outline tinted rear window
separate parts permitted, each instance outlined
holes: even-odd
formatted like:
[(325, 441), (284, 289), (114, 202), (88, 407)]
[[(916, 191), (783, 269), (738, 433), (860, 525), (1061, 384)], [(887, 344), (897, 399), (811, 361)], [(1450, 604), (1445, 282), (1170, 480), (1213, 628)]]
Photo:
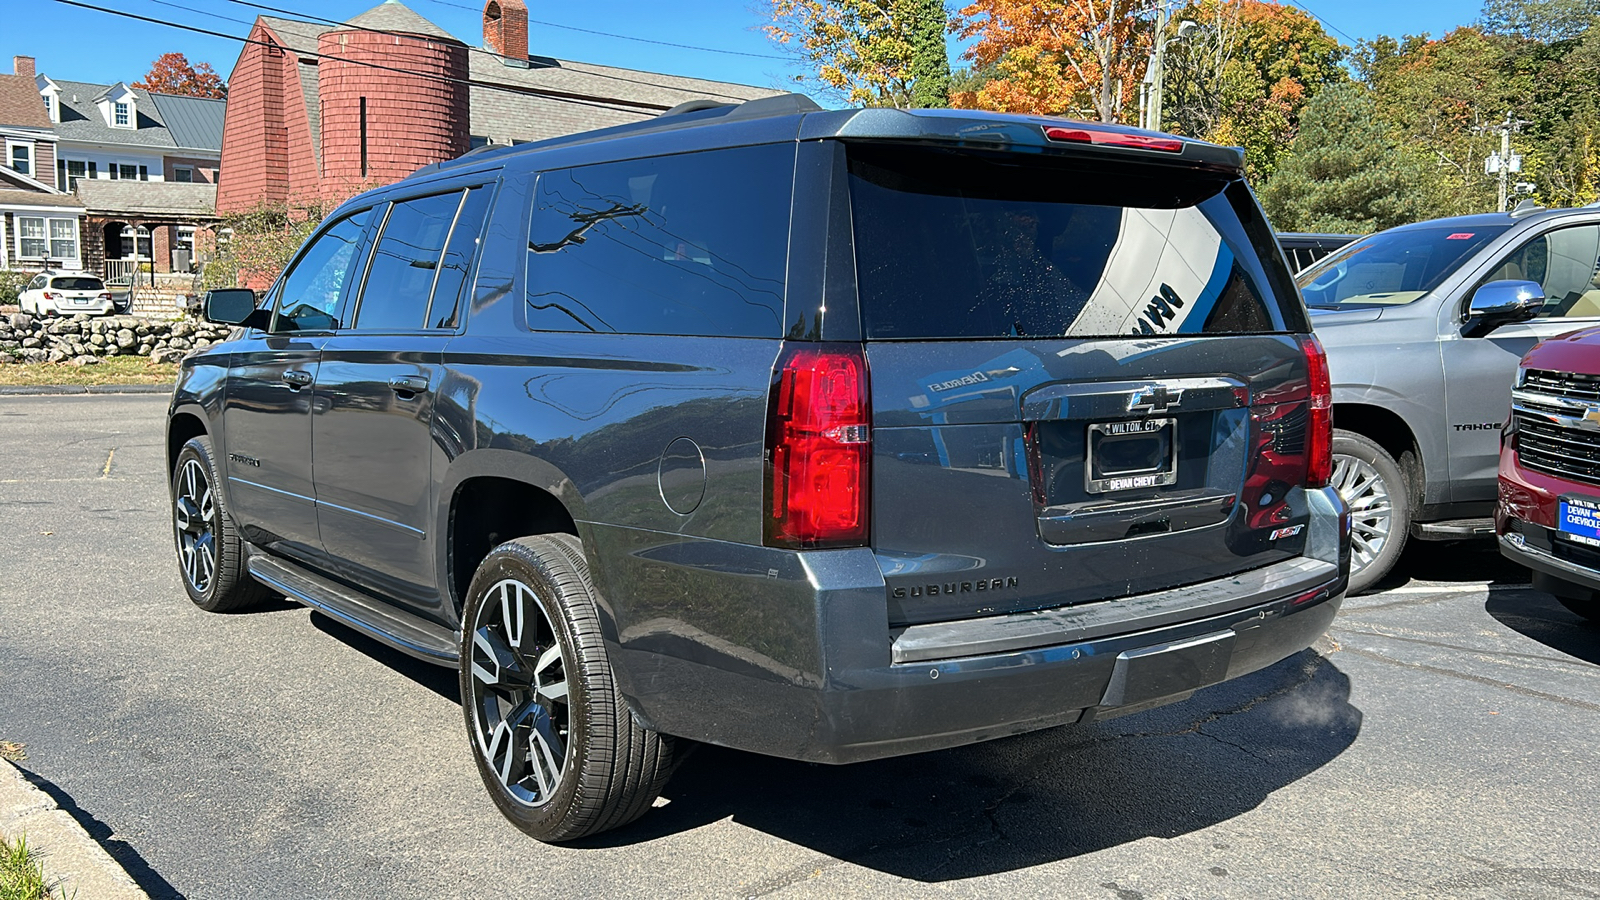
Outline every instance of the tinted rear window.
[(93, 277), (55, 277), (51, 283), (53, 288), (61, 290), (76, 291), (102, 291), (105, 287), (101, 279)]
[(863, 319), (869, 339), (891, 339), (1249, 333), (1298, 330), (1303, 319), (1296, 299), (1286, 311), (1275, 297), (1294, 295), (1283, 270), (1272, 238), (1242, 182), (1174, 167), (858, 144), (850, 147), (850, 188)]

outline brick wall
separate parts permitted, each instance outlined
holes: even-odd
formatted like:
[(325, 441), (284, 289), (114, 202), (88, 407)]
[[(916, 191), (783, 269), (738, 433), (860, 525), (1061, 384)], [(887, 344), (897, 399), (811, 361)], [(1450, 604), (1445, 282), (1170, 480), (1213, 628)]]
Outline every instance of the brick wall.
[(528, 11), (522, 0), (491, 0), (484, 9), (483, 22), (484, 43), (487, 49), (496, 54), (518, 60), (526, 60), (528, 56)]
[[(421, 38), (354, 31), (332, 31), (321, 36), (318, 51), (326, 55), (318, 66), (322, 115), (322, 164), (325, 194), (332, 200), (348, 193), (349, 186), (364, 183), (385, 184), (407, 176), (421, 166), (458, 157), (470, 148), (470, 96), (466, 84), (419, 76), (441, 76), (464, 81), (468, 76), (467, 50), (463, 45)], [(362, 170), (361, 98), (366, 98), (366, 170)], [(351, 63), (369, 62), (406, 70), (413, 76)]]
[(285, 72), (293, 72), (294, 58), (266, 25), (258, 21), (249, 35), (252, 41), (271, 42), (279, 46), (245, 45), (230, 79), (217, 202), (217, 211), (222, 214), (245, 211), (264, 204), (285, 202), (289, 195), (289, 146), (284, 114), (286, 101), (303, 108), (299, 80), (286, 84)]
[(168, 182), (176, 181), (176, 169), (181, 166), (186, 166), (192, 169), (192, 179), (194, 183), (216, 184), (219, 164), (218, 159), (168, 156), (163, 158), (163, 178)]

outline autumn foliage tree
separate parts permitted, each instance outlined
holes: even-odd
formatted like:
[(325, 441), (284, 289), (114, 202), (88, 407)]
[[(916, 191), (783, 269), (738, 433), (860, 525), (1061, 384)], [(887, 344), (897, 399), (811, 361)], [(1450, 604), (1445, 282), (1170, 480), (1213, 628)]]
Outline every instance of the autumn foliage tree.
[(941, 106), (948, 88), (949, 70), (942, 39), (946, 23), (942, 2), (926, 0), (771, 0), (771, 22), (763, 29), (777, 44), (795, 54), (802, 65), (815, 71), (815, 76), (802, 76), (796, 81), (853, 104), (876, 106)]
[(1131, 103), (1148, 60), (1152, 5), (1145, 0), (976, 0), (959, 11), (958, 29), (963, 38), (977, 38), (963, 55), (978, 70), (990, 70), (994, 75), (975, 91), (958, 91), (951, 96), (953, 106), (1001, 111), (1092, 117), (1108, 122), (1131, 119)]
[(221, 99), (226, 96), (226, 85), (207, 62), (202, 62), (195, 66), (191, 66), (185, 55), (179, 52), (169, 52), (163, 54), (154, 61), (148, 74), (140, 81), (133, 82), (132, 87), (158, 93)]

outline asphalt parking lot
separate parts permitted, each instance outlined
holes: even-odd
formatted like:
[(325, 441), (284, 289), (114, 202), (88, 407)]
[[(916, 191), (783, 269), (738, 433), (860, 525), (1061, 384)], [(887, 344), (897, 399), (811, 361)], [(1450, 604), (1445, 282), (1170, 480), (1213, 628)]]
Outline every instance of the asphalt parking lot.
[(922, 756), (833, 769), (704, 747), (684, 764), (656, 809), (637, 825), (574, 848), (539, 845), (502, 822), (468, 760), (453, 673), (407, 659), (295, 604), (242, 615), (207, 615), (186, 601), (172, 556), (162, 471), (164, 395), (0, 398), (0, 739), (26, 743), (25, 769), (100, 840), (153, 897), (959, 897), (1207, 898), (1212, 897), (1600, 897), (1600, 628), (1570, 614), (1484, 545), (1418, 546), (1386, 591), (1348, 601), (1332, 632), (1313, 649), (1262, 672), (1154, 712)]

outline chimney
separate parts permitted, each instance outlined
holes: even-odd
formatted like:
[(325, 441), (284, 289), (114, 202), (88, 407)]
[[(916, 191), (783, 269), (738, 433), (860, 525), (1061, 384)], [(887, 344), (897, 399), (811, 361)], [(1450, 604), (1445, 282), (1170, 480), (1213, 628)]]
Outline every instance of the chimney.
[[(35, 77), (35, 59), (30, 56), (16, 55), (13, 60), (14, 74), (20, 76)], [(526, 13), (524, 8), (523, 14), (523, 33), (526, 34)]]
[(483, 41), (487, 49), (503, 58), (503, 62), (514, 65), (526, 65), (528, 58), (528, 12), (523, 0), (488, 0), (483, 12)]

